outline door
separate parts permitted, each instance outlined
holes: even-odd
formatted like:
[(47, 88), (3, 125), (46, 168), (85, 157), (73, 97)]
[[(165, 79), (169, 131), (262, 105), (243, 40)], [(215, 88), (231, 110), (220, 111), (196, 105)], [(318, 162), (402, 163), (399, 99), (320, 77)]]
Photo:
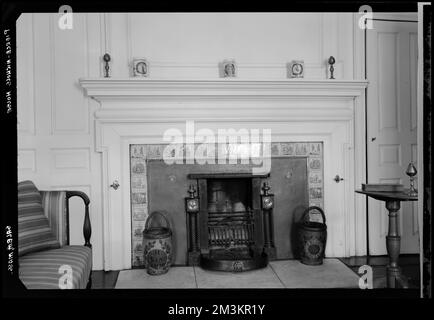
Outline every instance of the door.
[[(417, 58), (417, 22), (384, 21), (374, 20), (373, 28), (366, 31), (366, 62), (367, 78), (369, 82), (367, 93), (367, 139), (368, 183), (402, 183), (405, 187), (409, 187), (409, 178), (405, 173), (410, 160), (417, 164)], [(368, 199), (368, 226), (369, 254), (376, 255), (386, 254), (385, 236), (388, 230), (388, 217), (384, 202)], [(398, 227), (401, 237), (401, 253), (419, 253), (417, 202), (402, 202), (398, 217)]]

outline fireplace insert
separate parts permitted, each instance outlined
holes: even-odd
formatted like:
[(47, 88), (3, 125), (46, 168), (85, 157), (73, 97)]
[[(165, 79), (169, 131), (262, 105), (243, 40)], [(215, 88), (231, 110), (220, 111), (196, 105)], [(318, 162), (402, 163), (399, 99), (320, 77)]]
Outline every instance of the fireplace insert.
[(272, 213), (274, 201), (274, 196), (268, 192), (270, 188), (266, 180), (269, 175), (258, 175), (234, 173), (215, 173), (211, 174), (189, 174), (189, 179), (195, 180), (188, 191), (190, 196), (185, 199), (186, 210), (188, 215), (188, 265), (199, 265), (206, 269), (225, 271), (243, 271), (266, 267), (270, 258), (275, 259), (275, 252), (272, 228)]

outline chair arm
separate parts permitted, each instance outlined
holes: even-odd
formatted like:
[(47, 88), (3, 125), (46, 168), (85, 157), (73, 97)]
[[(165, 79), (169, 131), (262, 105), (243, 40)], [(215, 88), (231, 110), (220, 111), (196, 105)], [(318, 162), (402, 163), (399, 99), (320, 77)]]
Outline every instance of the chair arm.
[[(83, 192), (79, 191), (66, 191), (66, 206), (68, 221), (69, 219), (69, 199), (72, 197), (77, 196), (81, 198), (84, 202), (85, 206), (85, 212), (83, 228), (83, 233), (85, 241), (84, 245), (90, 248), (92, 248), (92, 246), (90, 242), (91, 234), (91, 225), (89, 213), (89, 205), (90, 201), (88, 196)], [(69, 238), (68, 241), (69, 243)]]

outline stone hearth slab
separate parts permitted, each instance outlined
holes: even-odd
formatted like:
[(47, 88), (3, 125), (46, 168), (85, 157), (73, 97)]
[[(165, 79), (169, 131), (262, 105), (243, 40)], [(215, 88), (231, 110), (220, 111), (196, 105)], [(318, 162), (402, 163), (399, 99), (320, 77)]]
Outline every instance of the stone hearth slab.
[(118, 278), (115, 288), (118, 289), (132, 289), (137, 288), (144, 289), (142, 288), (151, 289), (173, 289), (196, 288), (196, 284), (194, 270), (192, 267), (183, 267), (171, 267), (167, 273), (162, 275), (155, 275), (155, 276), (147, 274), (146, 270), (144, 269), (125, 270), (120, 272)]
[(279, 278), (284, 284), (286, 288), (358, 288), (359, 277), (349, 268), (340, 261), (336, 259), (324, 259), (324, 263), (322, 265), (314, 266), (303, 265), (300, 261), (296, 260), (273, 261), (269, 263)]
[(237, 273), (205, 270), (199, 267), (195, 267), (196, 280), (198, 288), (236, 288), (240, 289), (249, 288), (285, 288), (270, 266), (265, 267), (267, 268)]
[(186, 288), (239, 288), (243, 289), (252, 288), (358, 288), (358, 282), (359, 278), (353, 271), (340, 261), (336, 259), (325, 259), (323, 265), (315, 266), (304, 265), (297, 260), (293, 260), (271, 261), (267, 267), (262, 269), (238, 273), (211, 271), (196, 267), (172, 266), (166, 274), (155, 276), (148, 275), (145, 269), (122, 270), (119, 274), (115, 288), (118, 289), (164, 289), (177, 288), (181, 289)]

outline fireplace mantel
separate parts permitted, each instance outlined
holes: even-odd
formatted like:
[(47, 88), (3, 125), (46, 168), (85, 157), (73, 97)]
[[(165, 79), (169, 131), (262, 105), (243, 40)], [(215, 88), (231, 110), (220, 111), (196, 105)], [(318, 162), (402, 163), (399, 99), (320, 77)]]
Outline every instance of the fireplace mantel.
[(79, 82), (87, 95), (99, 101), (114, 99), (138, 99), (142, 100), (155, 99), (170, 100), (174, 98), (187, 100), (204, 98), (223, 99), (227, 98), (254, 99), (283, 99), (291, 97), (342, 97), (359, 96), (367, 85), (367, 80), (325, 80), (303, 79), (269, 80), (250, 80), (228, 79), (206, 80), (176, 80), (137, 78), (81, 78)]
[[(162, 133), (169, 128), (184, 128), (186, 120), (194, 121), (198, 128), (208, 128), (214, 131), (223, 128), (271, 129), (273, 142), (292, 142), (321, 141), (324, 146), (324, 210), (327, 216), (329, 236), (325, 255), (332, 256), (366, 255), (366, 216), (365, 201), (354, 196), (354, 190), (364, 183), (366, 175), (365, 130), (365, 96), (366, 80), (312, 80), (308, 79), (258, 80), (225, 79), (209, 80), (172, 80), (137, 78), (83, 78), (78, 81), (85, 94), (99, 102), (100, 106), (93, 115), (95, 123), (95, 150), (102, 153), (102, 183), (104, 255), (104, 270), (117, 270), (131, 268), (131, 222), (129, 160), (129, 145), (134, 144), (165, 144)], [(116, 190), (110, 186), (116, 179), (121, 186)], [(334, 178), (338, 174), (345, 179), (337, 184)]]
[(276, 80), (248, 80), (228, 79), (206, 80), (155, 80), (139, 78), (83, 78), (78, 81), (83, 88), (86, 95), (98, 101), (102, 107), (93, 114), (100, 123), (119, 123), (138, 122), (151, 123), (188, 120), (220, 122), (235, 121), (240, 122), (273, 121), (321, 121), (344, 120), (354, 117), (353, 105), (336, 104), (336, 102), (355, 102), (356, 111), (363, 109), (365, 105), (360, 105), (364, 99), (364, 90), (367, 85), (367, 80), (320, 80), (298, 79)]

